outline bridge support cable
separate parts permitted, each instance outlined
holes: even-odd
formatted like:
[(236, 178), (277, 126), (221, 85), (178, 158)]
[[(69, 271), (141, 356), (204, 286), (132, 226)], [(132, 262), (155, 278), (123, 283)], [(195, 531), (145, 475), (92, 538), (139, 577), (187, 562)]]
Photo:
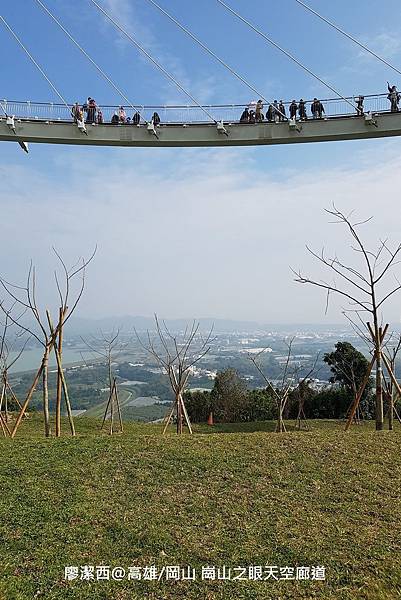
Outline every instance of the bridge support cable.
[[(245, 85), (267, 104), (273, 105), (273, 102), (271, 102), (259, 91), (233, 68), (222, 59), (186, 27), (173, 16), (169, 13), (154, 0), (146, 0), (154, 6), (202, 48), (234, 76)], [(276, 109), (277, 113), (283, 117), (288, 118), (282, 112)]]
[(277, 43), (271, 38), (230, 6), (223, 0), (215, 0), (229, 12), (232, 14), (245, 24), (266, 41), (280, 51), (301, 68), (330, 90), (347, 103), (355, 110), (355, 107), (352, 102), (327, 82), (325, 81), (305, 65), (292, 54)]
[[(63, 25), (60, 21), (48, 8), (41, 0), (34, 0), (48, 15), (58, 26), (70, 40), (90, 62), (97, 70), (101, 75), (125, 101), (129, 106), (140, 114), (142, 113), (139, 107), (132, 103), (126, 95), (92, 58), (73, 36)], [(144, 119), (146, 124), (147, 121)]]
[(220, 132), (227, 134), (227, 133), (222, 122), (217, 121), (215, 117), (203, 106), (197, 101), (191, 93), (184, 88), (182, 84), (161, 65), (137, 40), (121, 25), (95, 0), (89, 0), (131, 43), (144, 55), (148, 58), (148, 59), (167, 78), (182, 92), (200, 109), (207, 115), (209, 119), (217, 125)]
[(376, 53), (356, 38), (341, 28), (332, 21), (325, 17), (308, 5), (301, 0), (294, 0), (301, 6), (340, 33), (363, 49), (377, 59), (396, 72), (401, 75), (401, 70), (396, 67), (389, 62), (385, 59)]
[(0, 20), (11, 34), (18, 44), (23, 50), (50, 86), (56, 94), (61, 100), (64, 105), (69, 109), (70, 109), (68, 104), (62, 95), (55, 86), (46, 74), (45, 72), (32, 55), (25, 46), (21, 40), (14, 31), (4, 18), (4, 17), (0, 15)]

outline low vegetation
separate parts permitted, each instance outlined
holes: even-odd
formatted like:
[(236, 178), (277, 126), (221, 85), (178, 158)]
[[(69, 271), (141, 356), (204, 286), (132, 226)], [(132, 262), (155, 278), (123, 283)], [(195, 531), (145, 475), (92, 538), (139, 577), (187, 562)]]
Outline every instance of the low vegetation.
[[(15, 440), (1, 439), (0, 554), (0, 598), (6, 600), (31, 600), (38, 597), (48, 600), (122, 600), (219, 599), (257, 600), (261, 599), (392, 600), (401, 595), (400, 541), (401, 537), (399, 488), (401, 484), (399, 461), (400, 427), (392, 432), (374, 432), (374, 423), (355, 425), (347, 435), (339, 422), (311, 421), (309, 431), (294, 432), (294, 423), (287, 423), (288, 434), (274, 435), (275, 422), (246, 423), (194, 426), (195, 435), (175, 436), (173, 425), (165, 437), (160, 436), (160, 425), (126, 423), (124, 436), (99, 434), (99, 420), (76, 418), (77, 437), (43, 439), (42, 417), (33, 413), (21, 425)], [(325, 565), (326, 582), (269, 581), (108, 581), (92, 582), (64, 580), (64, 567), (72, 565), (148, 566), (189, 565), (199, 569), (204, 565), (235, 567), (266, 564), (282, 566)]]

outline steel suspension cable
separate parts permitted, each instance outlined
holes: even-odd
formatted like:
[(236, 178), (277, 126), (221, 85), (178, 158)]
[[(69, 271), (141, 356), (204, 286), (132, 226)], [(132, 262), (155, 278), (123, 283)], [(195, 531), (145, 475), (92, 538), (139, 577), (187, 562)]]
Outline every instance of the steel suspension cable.
[(69, 105), (61, 94), (46, 74), (42, 68), (35, 59), (22, 42), (21, 40), (14, 31), (4, 18), (4, 17), (0, 15), (0, 19), (3, 23), (7, 29), (12, 35), (19, 45), (27, 55), (32, 62), (36, 67), (63, 103), (68, 109), (70, 109)]
[(62, 24), (56, 17), (45, 5), (41, 0), (35, 0), (43, 9), (53, 20), (81, 52), (90, 62), (97, 70), (102, 76), (114, 89), (128, 104), (132, 108), (140, 114), (140, 109), (130, 101), (128, 97), (124, 93), (114, 82), (103, 70), (92, 58), (72, 35)]
[(350, 34), (348, 33), (337, 25), (300, 0), (295, 0), (296, 2), (310, 12), (340, 33), (349, 39), (380, 61), (389, 67), (396, 72), (401, 75), (401, 70), (400, 70), (368, 47)]
[(286, 50), (248, 20), (222, 0), (215, 0), (220, 4), (228, 11), (249, 27), (266, 41), (284, 54), (305, 71), (333, 92), (340, 98), (350, 105), (355, 111), (355, 106), (342, 94), (328, 83), (321, 78), (288, 51)]
[[(273, 105), (273, 103), (266, 99), (263, 94), (259, 91), (235, 70), (222, 59), (186, 27), (173, 16), (164, 9), (154, 0), (146, 0), (153, 5), (162, 13), (167, 17), (208, 53), (233, 75), (268, 104)], [(286, 116), (277, 109), (276, 109), (279, 115)]]
[(191, 99), (194, 104), (204, 112), (216, 125), (218, 122), (212, 114), (194, 98), (194, 96), (183, 87), (154, 57), (125, 29), (101, 6), (100, 6), (96, 0), (89, 0), (129, 41), (157, 67), (168, 79), (174, 83), (176, 87), (182, 91), (187, 97)]

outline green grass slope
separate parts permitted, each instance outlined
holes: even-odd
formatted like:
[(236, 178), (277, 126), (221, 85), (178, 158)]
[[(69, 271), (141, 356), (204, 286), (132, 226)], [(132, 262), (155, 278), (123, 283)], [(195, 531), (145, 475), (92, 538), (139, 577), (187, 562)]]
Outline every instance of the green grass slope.
[[(211, 599), (256, 600), (315, 599), (328, 600), (392, 600), (401, 596), (400, 453), (401, 431), (375, 433), (370, 425), (344, 434), (338, 425), (313, 422), (311, 432), (271, 433), (272, 424), (249, 424), (242, 432), (238, 426), (197, 427), (197, 433), (177, 438), (172, 431), (162, 439), (159, 426), (129, 423), (123, 436), (108, 436), (97, 432), (98, 422), (77, 418), (78, 438), (43, 439), (38, 415), (25, 421), (15, 441), (0, 439), (0, 598), (4, 600), (62, 599), (129, 600)], [(88, 582), (64, 580), (64, 567), (71, 565), (134, 566), (191, 566), (197, 569), (197, 581), (155, 581), (133, 580)], [(203, 565), (227, 567), (325, 565), (327, 581), (201, 581), (200, 570)]]

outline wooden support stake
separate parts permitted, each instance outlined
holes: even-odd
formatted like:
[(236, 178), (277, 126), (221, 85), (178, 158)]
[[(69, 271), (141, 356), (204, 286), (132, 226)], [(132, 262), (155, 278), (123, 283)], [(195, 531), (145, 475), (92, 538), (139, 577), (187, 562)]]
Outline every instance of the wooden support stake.
[(373, 367), (376, 361), (375, 355), (371, 360), (368, 369), (360, 387), (351, 408), (349, 416), (345, 428), (347, 432), (351, 425), (363, 394), (370, 377)]
[[(54, 348), (58, 370), (58, 377), (59, 377), (64, 395), (69, 422), (72, 436), (74, 437), (76, 435), (72, 412), (71, 405), (69, 398), (68, 389), (63, 370), (61, 356), (57, 344), (54, 344)], [(53, 337), (54, 337), (54, 329), (49, 311), (46, 311), (50, 329)], [(61, 435), (61, 421), (60, 421), (59, 428)], [(56, 428), (57, 426), (57, 410), (56, 412)], [(60, 408), (60, 418), (61, 419), (61, 407)]]
[(121, 413), (121, 409), (119, 399), (117, 385), (116, 378), (114, 378), (114, 388), (115, 396), (117, 407), (118, 414), (120, 426), (120, 432), (123, 433), (123, 425)]
[(44, 365), (44, 359), (42, 359), (42, 362), (36, 374), (33, 382), (27, 394), (26, 398), (18, 415), (13, 429), (11, 433), (11, 437), (14, 438), (18, 428), (24, 415), (27, 408), (41, 376), (43, 371)]
[(61, 434), (61, 405), (62, 389), (63, 385), (62, 380), (62, 368), (60, 369), (59, 362), (62, 366), (62, 351), (63, 335), (62, 324), (64, 320), (64, 314), (63, 307), (60, 307), (59, 312), (59, 320), (60, 326), (58, 336), (58, 342), (54, 345), (57, 349), (59, 357), (58, 366), (57, 380), (56, 403), (56, 417), (55, 415), (56, 425), (55, 427), (56, 431), (56, 437), (59, 437)]
[(165, 434), (173, 416), (176, 404), (176, 402), (175, 400), (171, 409), (170, 413), (169, 413), (164, 426), (162, 434), (164, 435)]

